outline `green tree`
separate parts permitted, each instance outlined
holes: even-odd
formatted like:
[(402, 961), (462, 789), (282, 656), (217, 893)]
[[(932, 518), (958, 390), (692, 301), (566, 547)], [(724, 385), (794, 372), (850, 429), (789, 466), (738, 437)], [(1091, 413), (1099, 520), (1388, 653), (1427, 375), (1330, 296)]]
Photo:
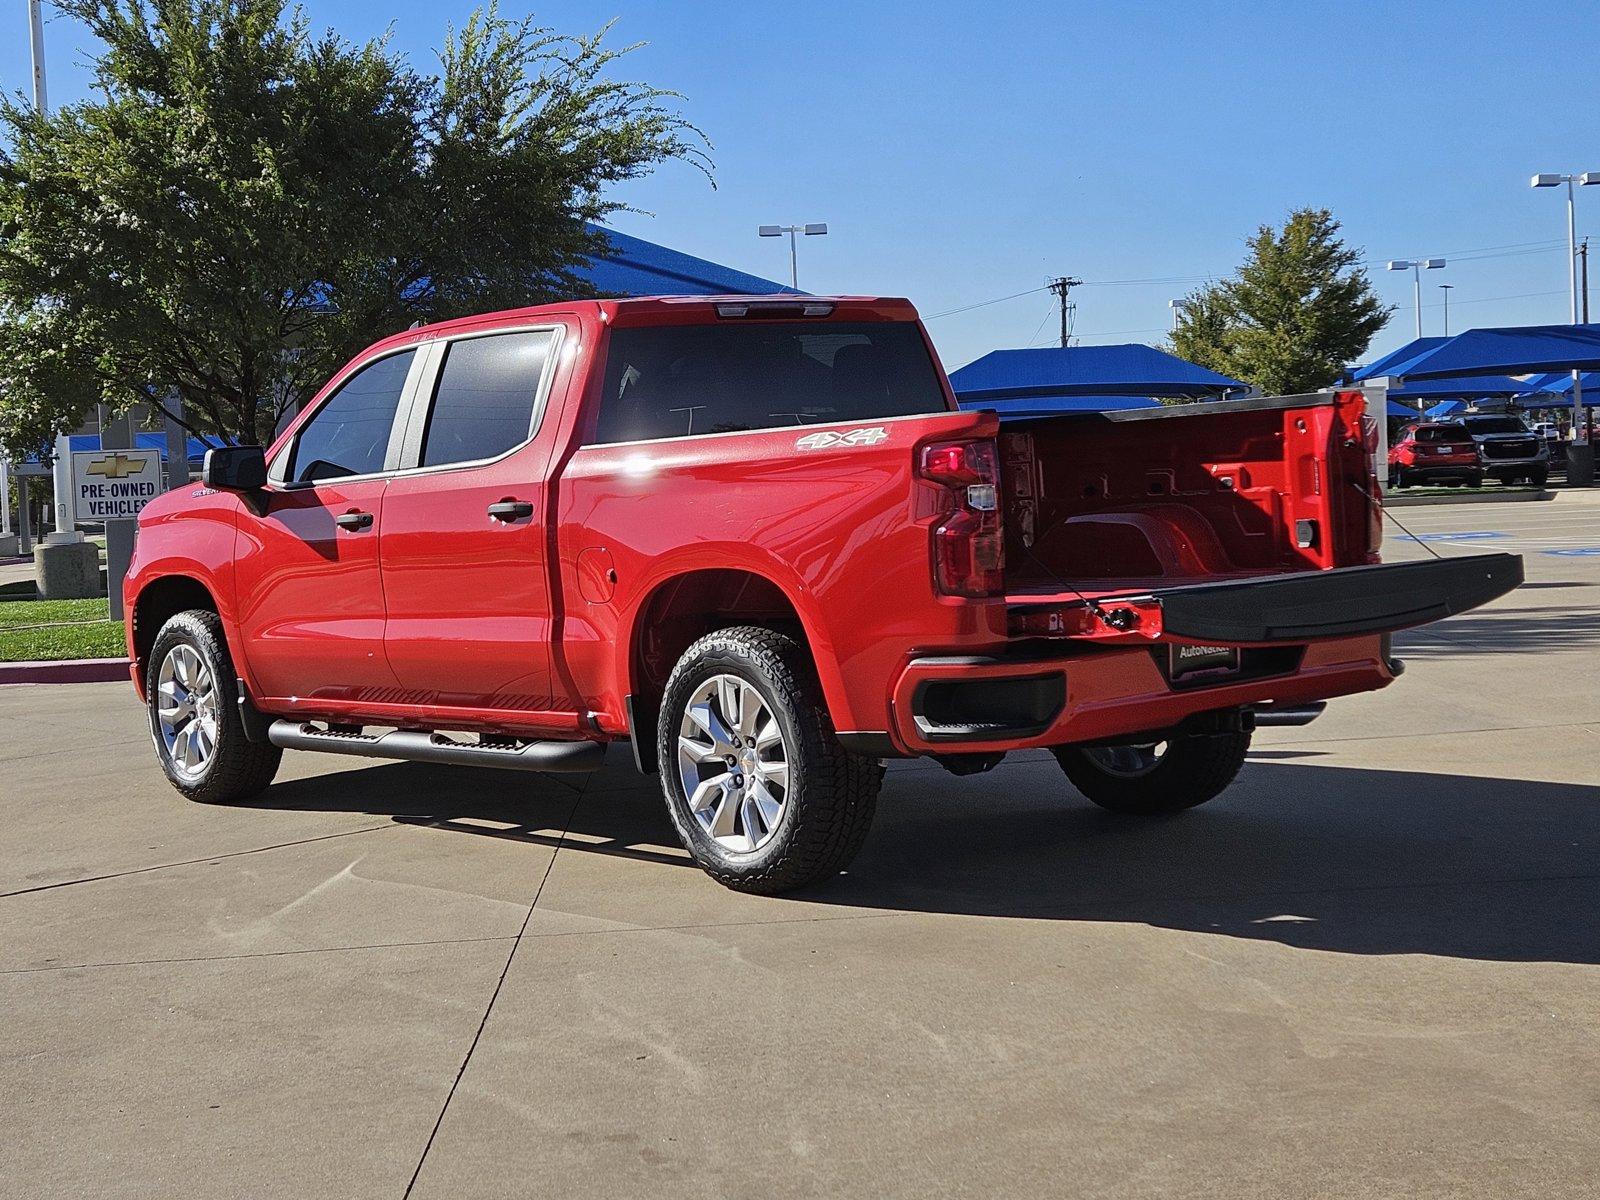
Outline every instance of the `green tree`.
[(1234, 277), (1198, 290), (1186, 298), (1170, 343), (1178, 355), (1251, 384), (1270, 394), (1296, 394), (1334, 384), (1346, 366), (1358, 360), (1395, 310), (1379, 301), (1360, 262), (1360, 253), (1337, 236), (1340, 226), (1327, 209), (1307, 209), (1293, 211), (1280, 231), (1264, 224), (1248, 242), (1249, 255)]
[(33, 449), (99, 402), (118, 410), (179, 395), (191, 429), (265, 442), (285, 409), (308, 398), (337, 367), (368, 342), (415, 323), (582, 294), (574, 268), (604, 244), (587, 225), (619, 208), (607, 188), (676, 158), (707, 169), (702, 136), (672, 108), (673, 93), (608, 77), (624, 50), (603, 45), (604, 32), (572, 38), (483, 9), (445, 39), (436, 74), (419, 74), (381, 39), (358, 45), (311, 28), (284, 0), (56, 0), (56, 7), (84, 23), (103, 45), (93, 63), (95, 98), (42, 117), (18, 96), (0, 102), (0, 441), (15, 452)]

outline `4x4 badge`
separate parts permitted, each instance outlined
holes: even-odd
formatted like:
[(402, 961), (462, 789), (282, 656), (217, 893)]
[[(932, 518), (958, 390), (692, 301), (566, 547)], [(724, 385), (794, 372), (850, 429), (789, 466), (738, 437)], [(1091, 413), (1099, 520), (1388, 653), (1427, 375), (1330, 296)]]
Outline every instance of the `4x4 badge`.
[(843, 432), (825, 431), (807, 435), (798, 439), (795, 448), (802, 450), (812, 450), (836, 447), (853, 447), (874, 445), (887, 439), (889, 435), (883, 427), (865, 427)]

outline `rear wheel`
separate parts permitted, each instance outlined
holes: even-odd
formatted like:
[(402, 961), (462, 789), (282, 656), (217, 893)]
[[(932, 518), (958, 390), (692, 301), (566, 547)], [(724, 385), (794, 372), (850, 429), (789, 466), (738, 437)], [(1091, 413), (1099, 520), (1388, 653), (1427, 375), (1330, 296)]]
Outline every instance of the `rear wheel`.
[(245, 732), (237, 703), (238, 685), (218, 614), (205, 610), (190, 610), (171, 617), (157, 635), (149, 657), (146, 690), (151, 732), (160, 765), (175, 788), (192, 800), (209, 803), (224, 803), (253, 798), (270, 784), (282, 759), (280, 748), (250, 741)]
[(809, 657), (793, 639), (763, 628), (743, 627), (714, 632), (693, 644), (676, 665), (664, 693), (658, 729), (658, 756), (667, 809), (682, 843), (702, 869), (730, 888), (770, 895), (837, 874), (856, 855), (870, 826), (884, 771), (876, 760), (846, 751), (834, 734)]
[(1217, 734), (1183, 734), (1149, 744), (1096, 747), (1058, 747), (1053, 752), (1069, 780), (1087, 799), (1106, 809), (1120, 813), (1149, 816), (1169, 815), (1197, 806), (1217, 796), (1233, 781), (1243, 764), (1252, 738), (1249, 732)]

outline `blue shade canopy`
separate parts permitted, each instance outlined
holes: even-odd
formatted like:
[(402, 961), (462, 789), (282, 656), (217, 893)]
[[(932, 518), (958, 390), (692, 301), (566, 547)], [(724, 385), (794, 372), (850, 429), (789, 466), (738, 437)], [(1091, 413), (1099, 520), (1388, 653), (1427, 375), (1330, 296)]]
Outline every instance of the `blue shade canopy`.
[[(1525, 390), (1529, 393), (1522, 401), (1525, 405), (1532, 405), (1534, 401), (1556, 396), (1570, 397), (1574, 390), (1571, 370), (1536, 374), (1524, 381)], [(1600, 370), (1580, 374), (1581, 387), (1586, 403), (1592, 402), (1591, 398), (1600, 400)]]
[(1438, 403), (1427, 409), (1424, 415), (1430, 419), (1438, 419), (1457, 415), (1466, 412), (1468, 406), (1464, 400), (1450, 400)]
[(1402, 386), (1389, 389), (1388, 396), (1402, 400), (1449, 399), (1470, 399), (1493, 396), (1504, 397), (1519, 395), (1529, 390), (1528, 382), (1505, 375), (1496, 374), (1452, 377), (1437, 379), (1405, 379)]
[(622, 296), (662, 295), (802, 294), (789, 287), (594, 224), (590, 229), (606, 236), (612, 250), (604, 257), (594, 259), (574, 271), (601, 295)]
[(1419, 419), (1423, 414), (1418, 408), (1398, 402), (1391, 398), (1387, 402), (1386, 413), (1389, 418), (1410, 420)]
[(950, 380), (959, 400), (965, 403), (976, 400), (1032, 399), (1047, 396), (1133, 396), (1204, 397), (1247, 388), (1246, 384), (1140, 343), (1108, 346), (996, 350), (950, 374)]
[(1053, 396), (1028, 399), (994, 400), (970, 400), (963, 398), (958, 401), (961, 408), (971, 410), (978, 409), (995, 411), (1004, 419), (1016, 419), (1082, 412), (1117, 411), (1158, 407), (1160, 402), (1145, 396), (1104, 395), (1100, 396)]
[(1408, 362), (1437, 347), (1449, 339), (1445, 337), (1421, 337), (1407, 343), (1354, 372), (1354, 379), (1359, 382), (1366, 379), (1399, 374), (1394, 368)]
[(1469, 330), (1388, 372), (1414, 380), (1491, 373), (1521, 374), (1567, 370), (1600, 370), (1600, 324), (1554, 325)]

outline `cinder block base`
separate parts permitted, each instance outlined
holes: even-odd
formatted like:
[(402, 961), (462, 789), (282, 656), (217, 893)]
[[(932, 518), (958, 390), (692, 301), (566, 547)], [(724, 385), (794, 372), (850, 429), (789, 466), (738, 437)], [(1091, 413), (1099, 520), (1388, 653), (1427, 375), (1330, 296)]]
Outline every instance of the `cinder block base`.
[(99, 548), (95, 542), (84, 541), (75, 543), (43, 544), (34, 547), (35, 580), (39, 598), (45, 600), (93, 598), (103, 595), (99, 565)]
[(16, 557), (19, 552), (19, 539), (17, 534), (13, 533), (0, 534), (0, 558)]

